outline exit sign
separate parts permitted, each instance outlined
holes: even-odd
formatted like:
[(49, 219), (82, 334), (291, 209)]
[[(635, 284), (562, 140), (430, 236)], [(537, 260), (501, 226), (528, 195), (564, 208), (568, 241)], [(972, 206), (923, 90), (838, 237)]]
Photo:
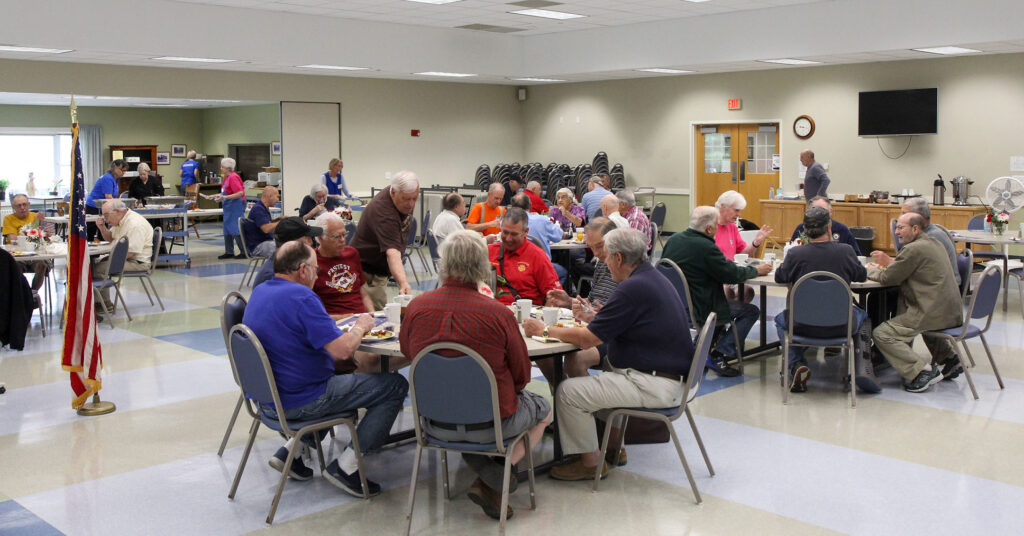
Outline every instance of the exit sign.
[(727, 99), (727, 110), (740, 110), (742, 103), (741, 99)]

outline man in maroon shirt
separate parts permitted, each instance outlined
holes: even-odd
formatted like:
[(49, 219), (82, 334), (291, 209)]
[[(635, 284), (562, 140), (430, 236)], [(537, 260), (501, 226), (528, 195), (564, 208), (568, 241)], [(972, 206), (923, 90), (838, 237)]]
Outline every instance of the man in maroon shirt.
[(330, 315), (355, 314), (373, 312), (373, 305), (366, 287), (358, 251), (346, 244), (346, 229), (343, 221), (337, 214), (327, 213), (317, 218), (317, 224), (324, 229), (317, 255), (319, 271), (313, 290), (321, 300)]
[(508, 305), (519, 299), (531, 299), (535, 305), (543, 305), (549, 291), (562, 288), (557, 275), (549, 258), (541, 248), (526, 239), (529, 231), (528, 217), (525, 211), (517, 207), (510, 207), (502, 218), (501, 227), (501, 242), (491, 244), (488, 248), (490, 262), (495, 268), (498, 282), (494, 297), (502, 303)]
[[(401, 351), (406, 356), (413, 357), (425, 347), (437, 342), (454, 342), (473, 348), (488, 362), (495, 376), (504, 438), (513, 437), (529, 429), (531, 446), (537, 444), (552, 416), (550, 403), (542, 396), (523, 389), (530, 380), (530, 363), (524, 339), (510, 310), (496, 301), (479, 294), (476, 286), (490, 274), (484, 238), (472, 231), (455, 231), (442, 242), (440, 272), (444, 280), (442, 287), (416, 297), (409, 305), (400, 334)], [(478, 475), (467, 495), (492, 518), (500, 519), (501, 488), (503, 481), (503, 466), (484, 455), (463, 454), (464, 460)], [(487, 443), (494, 441), (493, 430), (457, 430), (427, 422), (424, 427), (430, 435), (442, 440)], [(510, 453), (514, 464), (525, 455), (524, 445), (519, 441)], [(515, 478), (510, 483), (510, 492), (515, 490)], [(510, 507), (507, 517), (512, 515)]]

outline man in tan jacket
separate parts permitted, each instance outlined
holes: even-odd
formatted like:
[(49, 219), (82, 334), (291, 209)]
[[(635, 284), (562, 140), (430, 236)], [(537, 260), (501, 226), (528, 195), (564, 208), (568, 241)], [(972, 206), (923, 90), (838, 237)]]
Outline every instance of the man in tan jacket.
[(867, 277), (884, 285), (900, 285), (899, 314), (875, 328), (873, 334), (876, 347), (905, 380), (905, 390), (912, 392), (922, 392), (941, 380), (955, 378), (962, 370), (962, 366), (948, 341), (929, 337), (923, 338), (935, 364), (914, 351), (908, 344), (919, 334), (925, 331), (943, 329), (962, 325), (962, 306), (960, 293), (950, 268), (948, 257), (942, 245), (924, 232), (925, 222), (920, 214), (906, 212), (899, 217), (895, 231), (904, 246), (894, 259), (879, 251), (872, 252), (873, 262), (868, 265)]

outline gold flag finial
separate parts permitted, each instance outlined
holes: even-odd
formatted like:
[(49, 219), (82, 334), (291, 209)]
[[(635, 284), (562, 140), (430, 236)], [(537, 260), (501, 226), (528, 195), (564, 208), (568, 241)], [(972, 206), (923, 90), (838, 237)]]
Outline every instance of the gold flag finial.
[(70, 104), (70, 111), (73, 125), (77, 123), (77, 106), (75, 102), (74, 96), (72, 93)]

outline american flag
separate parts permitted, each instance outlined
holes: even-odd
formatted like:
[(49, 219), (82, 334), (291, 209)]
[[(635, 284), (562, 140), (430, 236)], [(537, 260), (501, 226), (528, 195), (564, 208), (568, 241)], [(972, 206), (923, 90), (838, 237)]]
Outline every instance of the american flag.
[(65, 311), (65, 327), (62, 354), (63, 369), (70, 372), (71, 386), (74, 392), (72, 407), (78, 410), (94, 394), (101, 389), (102, 353), (96, 330), (96, 316), (94, 310), (91, 266), (87, 248), (84, 183), (79, 138), (79, 126), (74, 122), (71, 127), (73, 140), (72, 177), (72, 191), (70, 217), (68, 233), (68, 272)]

